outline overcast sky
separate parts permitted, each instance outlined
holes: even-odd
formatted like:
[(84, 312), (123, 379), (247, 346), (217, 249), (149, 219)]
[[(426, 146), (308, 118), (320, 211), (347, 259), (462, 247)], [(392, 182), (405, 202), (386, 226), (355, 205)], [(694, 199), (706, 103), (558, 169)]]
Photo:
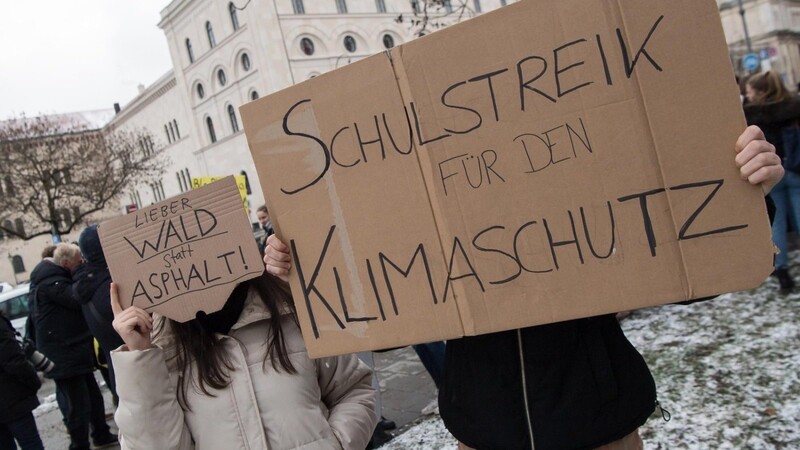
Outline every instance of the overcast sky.
[(42, 113), (67, 112), (111, 108), (116, 101), (123, 105), (137, 96), (137, 84), (148, 85), (172, 68), (164, 33), (157, 26), (161, 11), (170, 0), (23, 0), (0, 2), (0, 120), (23, 113), (30, 116)]

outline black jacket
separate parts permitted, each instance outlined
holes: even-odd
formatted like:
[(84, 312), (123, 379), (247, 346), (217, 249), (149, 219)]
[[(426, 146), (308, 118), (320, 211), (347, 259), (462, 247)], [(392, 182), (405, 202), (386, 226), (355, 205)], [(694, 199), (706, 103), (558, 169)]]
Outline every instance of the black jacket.
[(55, 368), (47, 375), (55, 380), (90, 373), (94, 370), (94, 355), (92, 338), (83, 315), (80, 304), (73, 296), (71, 273), (67, 269), (57, 265), (49, 260), (42, 260), (31, 273), (31, 287), (33, 298), (37, 349), (55, 363)]
[(109, 353), (125, 343), (113, 328), (112, 323), (114, 317), (110, 304), (110, 290), (111, 276), (107, 266), (90, 263), (84, 263), (76, 269), (73, 275), (73, 291), (76, 299), (81, 304), (84, 317), (91, 333), (98, 341), (104, 351)]
[(774, 145), (779, 156), (784, 157), (783, 137), (781, 131), (784, 128), (789, 126), (795, 121), (800, 120), (800, 97), (796, 96), (783, 101), (778, 102), (759, 104), (745, 104), (744, 110), (748, 125), (756, 125), (760, 127), (764, 133), (766, 140)]
[(19, 418), (35, 409), (39, 404), (36, 393), (41, 384), (35, 370), (25, 357), (20, 346), (16, 340), (14, 329), (10, 321), (0, 314), (0, 423), (6, 423)]
[(523, 449), (531, 447), (525, 405), (526, 393), (531, 415), (530, 422), (537, 450), (594, 448), (624, 437), (641, 426), (655, 409), (656, 395), (654, 381), (644, 360), (625, 337), (614, 315), (607, 315), (447, 341), (444, 376), (445, 380), (439, 394), (440, 413), (448, 430), (461, 442), (476, 449)]

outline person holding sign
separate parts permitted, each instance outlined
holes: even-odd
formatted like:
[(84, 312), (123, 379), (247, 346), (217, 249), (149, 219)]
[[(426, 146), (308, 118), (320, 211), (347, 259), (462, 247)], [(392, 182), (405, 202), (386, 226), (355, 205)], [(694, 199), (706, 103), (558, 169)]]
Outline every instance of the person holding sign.
[(313, 360), (308, 357), (296, 317), (293, 301), (286, 285), (269, 275), (263, 275), (237, 285), (221, 310), (183, 323), (159, 316), (153, 317), (137, 306), (122, 309), (116, 284), (111, 284), (111, 305), (115, 316), (113, 326), (126, 343), (111, 354), (117, 371), (117, 386), (120, 402), (116, 417), (123, 449), (251, 448), (256, 449), (365, 449), (376, 423), (374, 411), (375, 393), (370, 383), (371, 371), (352, 354)]
[[(461, 449), (576, 449), (635, 450), (644, 448), (638, 431), (657, 406), (655, 383), (643, 358), (628, 341), (613, 314), (585, 318), (515, 330), (465, 337), (447, 342), (444, 375), (439, 395), (440, 414), (447, 428), (459, 440)], [(766, 196), (784, 174), (780, 159), (759, 128), (749, 127), (738, 138), (734, 158), (742, 178), (754, 185), (760, 185)], [(276, 236), (271, 236), (265, 254), (265, 263), (269, 273), (287, 280), (291, 266), (289, 248)]]

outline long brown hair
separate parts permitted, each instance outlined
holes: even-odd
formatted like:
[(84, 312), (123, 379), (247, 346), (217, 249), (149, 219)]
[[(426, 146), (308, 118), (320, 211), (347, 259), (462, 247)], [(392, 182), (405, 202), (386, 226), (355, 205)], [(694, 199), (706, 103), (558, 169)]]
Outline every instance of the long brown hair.
[[(223, 340), (217, 338), (197, 319), (183, 323), (167, 320), (162, 325), (168, 324), (175, 338), (177, 354), (173, 357), (180, 373), (179, 400), (187, 409), (186, 392), (189, 380), (206, 395), (213, 396), (209, 389), (224, 389), (230, 382), (230, 372), (235, 370), (229, 356), (224, 350)], [(297, 322), (295, 307), (288, 286), (280, 280), (266, 273), (261, 276), (239, 284), (229, 296), (228, 303), (237, 300), (243, 302), (252, 287), (256, 290), (270, 314), (265, 358), (263, 363), (265, 368), (268, 360), (275, 370), (295, 375), (296, 371), (289, 358), (281, 324), (281, 305), (289, 306), (293, 320)], [(193, 366), (197, 368), (197, 382), (193, 381)], [(164, 331), (163, 326), (156, 330), (156, 335)]]
[(790, 98), (790, 93), (777, 73), (770, 71), (758, 73), (748, 78), (747, 83), (756, 93), (753, 99), (753, 103), (769, 103), (782, 101)]

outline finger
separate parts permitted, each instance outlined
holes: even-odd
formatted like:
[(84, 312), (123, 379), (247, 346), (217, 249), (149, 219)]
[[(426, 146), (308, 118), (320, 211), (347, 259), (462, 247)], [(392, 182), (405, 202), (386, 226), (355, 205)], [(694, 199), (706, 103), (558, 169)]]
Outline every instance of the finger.
[(774, 153), (761, 152), (754, 156), (740, 168), (740, 173), (743, 179), (750, 179), (751, 175), (766, 167), (775, 166), (780, 166), (781, 162), (780, 157)]
[(775, 147), (766, 141), (760, 141), (758, 140), (749, 142), (744, 149), (743, 149), (736, 155), (735, 160), (738, 167), (741, 167), (745, 165), (756, 156), (763, 153), (775, 154)]
[(118, 295), (118, 287), (115, 282), (111, 282), (110, 287), (110, 301), (113, 314), (116, 317), (123, 312), (123, 308), (121, 306), (119, 302)]
[(150, 330), (147, 321), (142, 319), (139, 315), (132, 315), (126, 319), (121, 321), (122, 330), (127, 333), (134, 332), (140, 334), (149, 334)]
[(766, 166), (761, 168), (748, 177), (748, 181), (752, 184), (762, 186), (762, 190), (765, 195), (769, 193), (772, 189), (782, 177), (784, 173), (784, 168), (780, 165), (774, 165), (772, 166)]
[(274, 234), (268, 237), (267, 242), (268, 246), (278, 251), (279, 252), (289, 254), (289, 247), (284, 243)]
[(761, 129), (756, 126), (748, 126), (745, 130), (739, 137), (736, 142), (735, 149), (737, 154), (746, 148), (747, 144), (753, 141), (765, 141), (764, 135)]
[(276, 262), (287, 262), (291, 260), (290, 254), (268, 245), (265, 251), (265, 262), (275, 261)]

